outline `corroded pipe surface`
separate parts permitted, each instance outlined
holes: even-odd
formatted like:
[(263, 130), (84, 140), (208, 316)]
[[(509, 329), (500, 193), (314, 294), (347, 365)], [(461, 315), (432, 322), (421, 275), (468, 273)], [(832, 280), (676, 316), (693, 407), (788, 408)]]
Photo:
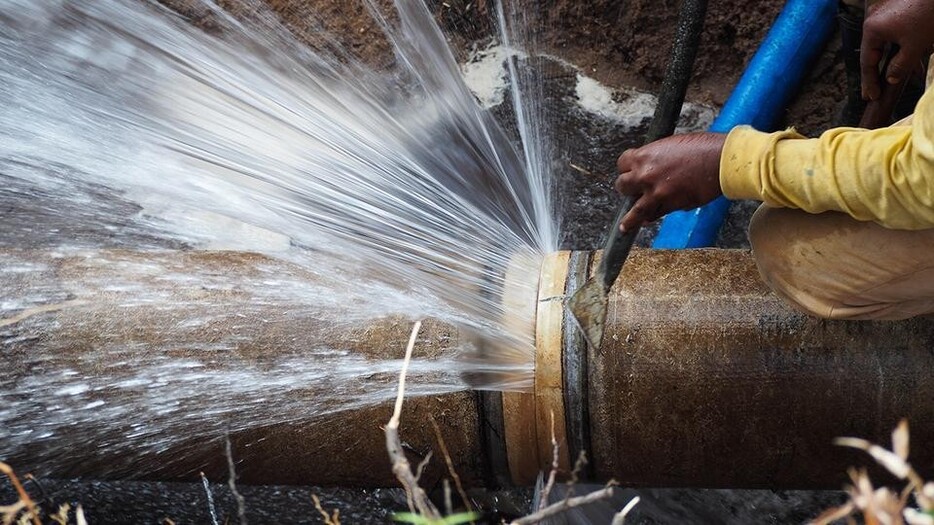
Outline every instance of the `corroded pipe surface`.
[[(789, 309), (762, 284), (750, 256), (745, 250), (634, 251), (610, 297), (607, 331), (601, 351), (587, 349), (561, 305), (564, 297), (582, 283), (593, 264), (589, 252), (559, 253), (547, 257), (536, 303), (538, 360), (534, 394), (503, 394), (501, 403), (479, 402), (473, 393), (459, 392), (408, 398), (401, 430), (415, 462), (436, 446), (428, 415), (436, 417), (457, 470), (468, 485), (504, 478), (526, 483), (551, 463), (551, 413), (555, 416), (555, 434), (563, 446), (558, 462), (567, 467), (582, 449), (589, 453), (593, 478), (614, 478), (627, 485), (775, 488), (840, 487), (846, 467), (870, 462), (859, 453), (831, 445), (834, 436), (853, 435), (885, 443), (898, 418), (908, 417), (912, 431), (912, 464), (930, 474), (934, 467), (934, 379), (934, 323), (922, 319), (903, 322), (832, 322), (813, 319)], [(112, 251), (102, 258), (4, 252), (0, 282), (3, 301), (26, 300), (38, 289), (51, 303), (26, 307), (0, 322), (5, 389), (28, 386), (53, 372), (77, 373), (93, 387), (95, 378), (132, 379), (142, 356), (160, 355), (225, 373), (271, 367), (307, 358), (309, 348), (325, 342), (367, 362), (401, 357), (411, 324), (402, 318), (344, 317), (327, 314), (337, 303), (308, 304), (308, 294), (293, 292), (322, 278), (288, 264), (252, 254), (188, 252), (133, 253)], [(374, 406), (328, 400), (337, 383), (313, 384), (280, 392), (266, 404), (234, 390), (222, 392), (244, 415), (220, 414), (240, 422), (230, 433), (242, 483), (332, 484), (364, 486), (394, 485), (380, 430), (392, 411), (387, 401)], [(68, 449), (46, 447), (42, 438), (5, 459), (25, 472), (42, 463), (47, 474), (92, 477), (192, 478), (201, 470), (214, 478), (226, 478), (222, 423), (211, 421), (210, 406), (196, 397), (163, 420), (173, 435), (160, 447), (141, 449), (119, 441), (136, 429), (132, 412), (87, 434), (88, 420), (79, 420), (57, 441)], [(426, 362), (441, 358), (465, 336), (451, 325), (430, 321), (424, 328), (416, 350)], [(375, 385), (390, 399), (396, 368), (357, 377), (340, 385)], [(146, 393), (106, 388), (89, 392), (107, 403), (99, 411)], [(444, 475), (441, 461), (432, 461), (425, 480)], [(137, 285), (151, 301), (130, 301)], [(13, 435), (4, 427), (0, 447)], [(240, 388), (249, 393), (249, 375)], [(523, 304), (511, 296), (514, 311)], [(341, 367), (334, 361), (318, 368)], [(98, 359), (105, 348), (109, 361)]]
[[(0, 360), (3, 370), (0, 411), (6, 425), (0, 428), (0, 458), (25, 472), (62, 477), (173, 479), (196, 479), (200, 470), (215, 480), (227, 479), (223, 437), (229, 427), (239, 477), (242, 483), (362, 486), (394, 486), (381, 429), (391, 414), (398, 370), (412, 322), (398, 317), (373, 317), (350, 310), (337, 312), (337, 302), (353, 303), (353, 296), (310, 299), (322, 277), (287, 263), (254, 254), (230, 252), (137, 252), (112, 251), (72, 255), (30, 251), (0, 252), (0, 300), (9, 314), (19, 300), (22, 308), (0, 320)], [(407, 398), (400, 430), (415, 463), (438, 446), (428, 417), (436, 418), (456, 468), (467, 484), (483, 481), (475, 394), (450, 388), (438, 394)], [(425, 322), (416, 346), (416, 359), (430, 364), (458, 345), (458, 331), (448, 323)], [(443, 462), (433, 460), (425, 474), (428, 485), (446, 473)], [(25, 415), (27, 421), (15, 420), (11, 409)], [(330, 348), (343, 353), (327, 360)], [(64, 383), (56, 379), (64, 374), (74, 379)]]
[(902, 322), (830, 322), (792, 311), (765, 288), (748, 251), (712, 250), (634, 252), (611, 295), (604, 348), (587, 350), (590, 433), (596, 476), (639, 485), (769, 488), (840, 488), (846, 467), (873, 463), (863, 453), (830, 444), (837, 436), (859, 436), (890, 446), (890, 433), (900, 418), (908, 418), (912, 429), (912, 464), (930, 473), (934, 467), (934, 391), (934, 322), (923, 318)]
[[(912, 430), (912, 464), (926, 472), (934, 469), (934, 379), (934, 323), (922, 318), (903, 322), (833, 322), (816, 319), (791, 310), (765, 287), (747, 250), (708, 250), (679, 251), (643, 250), (634, 252), (610, 295), (606, 332), (601, 350), (588, 347), (567, 314), (561, 323), (549, 317), (547, 326), (539, 313), (537, 331), (538, 357), (550, 366), (537, 368), (534, 394), (505, 396), (504, 404), (523, 406), (525, 410), (506, 412), (505, 428), (525, 429), (524, 441), (512, 440), (505, 443), (510, 457), (535, 455), (534, 459), (510, 463), (512, 480), (529, 484), (552, 460), (549, 423), (542, 416), (553, 412), (564, 423), (555, 426), (557, 439), (565, 445), (561, 463), (585, 450), (591, 461), (591, 474), (598, 479), (616, 479), (624, 485), (767, 488), (840, 488), (848, 466), (872, 464), (863, 453), (831, 445), (836, 436), (860, 436), (886, 445), (899, 418), (909, 418)], [(562, 286), (569, 297), (597, 265), (590, 253), (551, 254), (544, 264), (542, 288)], [(539, 295), (539, 310), (551, 308), (554, 290)], [(562, 356), (555, 368), (554, 346), (560, 345)], [(559, 397), (553, 395), (556, 380), (564, 387)], [(567, 276), (553, 269), (569, 265)]]

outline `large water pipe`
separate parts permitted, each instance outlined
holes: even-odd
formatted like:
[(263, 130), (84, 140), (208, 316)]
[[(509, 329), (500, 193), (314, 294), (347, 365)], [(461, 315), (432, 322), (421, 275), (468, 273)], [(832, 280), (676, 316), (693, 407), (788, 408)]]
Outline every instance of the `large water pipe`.
[[(934, 407), (934, 324), (924, 319), (899, 322), (833, 322), (812, 318), (789, 309), (762, 284), (749, 253), (741, 250), (635, 251), (610, 296), (607, 330), (602, 350), (588, 349), (566, 314), (562, 300), (585, 280), (599, 254), (560, 251), (544, 258), (537, 295), (505, 298), (535, 310), (536, 367), (534, 392), (479, 395), (469, 391), (410, 398), (404, 408), (402, 436), (415, 461), (436, 447), (429, 417), (436, 418), (456, 469), (466, 483), (529, 482), (552, 462), (551, 428), (561, 446), (561, 466), (568, 467), (581, 450), (586, 451), (594, 478), (636, 486), (839, 488), (848, 466), (867, 462), (858, 453), (831, 445), (834, 437), (852, 434), (886, 443), (889, 432), (903, 416), (911, 422), (913, 463), (924, 473), (934, 469)], [(178, 268), (186, 274), (222, 276), (228, 284), (287, 275), (313, 280), (318, 277), (292, 265), (259, 255), (229, 252), (110, 253), (105, 257), (86, 258), (51, 252), (20, 251), (1, 255), (18, 260), (21, 271), (0, 272), (4, 298), (26, 297), (37, 286), (60, 288), (59, 301), (1, 321), (3, 373), (27, 382), (55, 360), (92, 384), (105, 368), (98, 360), (85, 358), (103, 347), (120, 350), (129, 364), (141, 352), (163, 352), (171, 359), (204, 360), (207, 367), (225, 367), (225, 360), (258, 364), (270, 356), (302, 356), (303, 350), (323, 342), (376, 360), (401, 356), (411, 324), (394, 317), (349, 324), (311, 312), (299, 297), (259, 303), (236, 286), (218, 287), (161, 279), (157, 272), (139, 272), (139, 268)], [(296, 420), (236, 430), (231, 435), (241, 483), (394, 486), (380, 428), (392, 411), (386, 403), (306, 421)], [(92, 478), (127, 476), (162, 479), (193, 478), (200, 470), (217, 479), (227, 478), (223, 445), (181, 418), (171, 431), (180, 438), (152, 455), (123, 449), (122, 458), (108, 452), (107, 440), (89, 441), (80, 427), (58, 438), (69, 452), (49, 466), (42, 441), (3, 460), (37, 474)], [(432, 359), (458, 346), (463, 334), (455, 326), (430, 321), (417, 342), (421, 359)], [(162, 309), (118, 298), (133, 279), (155, 283), (176, 308)], [(323, 392), (310, 388), (289, 393), (292, 402), (310, 403)], [(234, 340), (235, 346), (205, 359), (206, 343)], [(132, 403), (117, 391), (102, 389), (96, 394), (108, 404)], [(424, 478), (429, 485), (445, 474), (442, 461), (433, 461)], [(107, 425), (120, 430), (131, 421), (109, 421), (94, 435), (107, 437)], [(117, 471), (113, 466), (129, 458), (130, 471)], [(275, 412), (285, 399), (274, 399), (267, 409)], [(0, 450), (10, 436), (0, 427)], [(186, 411), (209, 411), (212, 407), (194, 405)], [(106, 283), (122, 283), (120, 289), (107, 288)], [(189, 323), (207, 317), (211, 323)]]
[[(757, 129), (767, 131), (772, 129), (808, 71), (810, 65), (823, 48), (833, 29), (837, 11), (837, 0), (789, 0), (786, 4), (746, 69), (718, 116), (710, 126), (709, 131), (724, 133), (739, 125), (750, 125)], [(672, 212), (665, 217), (653, 242), (654, 248), (675, 249), (714, 246), (720, 227), (729, 209), (729, 201), (722, 196), (705, 206), (691, 210)]]

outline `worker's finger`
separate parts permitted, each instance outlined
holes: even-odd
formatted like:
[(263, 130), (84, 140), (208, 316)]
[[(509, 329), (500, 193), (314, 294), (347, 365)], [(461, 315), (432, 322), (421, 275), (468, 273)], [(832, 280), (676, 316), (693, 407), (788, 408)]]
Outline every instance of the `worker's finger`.
[(879, 84), (879, 64), (881, 63), (884, 53), (884, 41), (868, 33), (864, 33), (860, 50), (860, 61), (862, 94), (864, 99), (869, 100), (876, 100), (880, 95), (881, 90)]
[(620, 223), (620, 228), (624, 233), (632, 230), (654, 220), (652, 213), (657, 210), (657, 206), (652, 199), (647, 196), (642, 196), (641, 195)]
[(640, 184), (632, 171), (628, 171), (620, 174), (617, 178), (614, 184), (616, 191), (623, 195), (637, 195), (642, 193), (642, 188)]
[(912, 50), (902, 47), (892, 59), (887, 67), (885, 72), (886, 80), (889, 84), (897, 84), (908, 77), (917, 66), (918, 60)]
[(636, 153), (637, 149), (628, 149), (623, 152), (619, 157), (617, 161), (617, 169), (620, 174), (625, 173), (633, 170), (634, 166)]

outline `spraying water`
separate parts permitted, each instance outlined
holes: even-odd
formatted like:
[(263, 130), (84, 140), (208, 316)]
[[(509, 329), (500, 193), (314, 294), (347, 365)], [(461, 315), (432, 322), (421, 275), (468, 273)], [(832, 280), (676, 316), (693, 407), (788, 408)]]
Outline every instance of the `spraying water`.
[[(195, 6), (213, 20), (208, 33), (158, 4), (138, 1), (4, 0), (0, 5), (0, 199), (3, 206), (0, 272), (17, 285), (0, 292), (0, 332), (7, 368), (20, 371), (0, 378), (0, 457), (38, 446), (50, 464), (67, 455), (66, 429), (77, 429), (89, 439), (109, 435), (101, 447), (111, 451), (165, 451), (183, 422), (187, 439), (255, 426), (305, 419), (390, 398), (396, 362), (367, 359), (342, 348), (322, 347), (310, 333), (297, 354), (246, 358), (236, 352), (246, 332), (237, 329), (236, 318), (263, 318), (264, 306), (287, 303), (294, 312), (336, 329), (388, 315), (438, 318), (480, 335), (500, 354), (512, 354), (511, 383), (497, 388), (527, 387), (534, 348), (530, 333), (510, 331), (508, 319), (528, 314), (504, 309), (502, 298), (507, 270), (537, 277), (539, 255), (557, 248), (556, 222), (537, 106), (522, 97), (528, 85), (511, 61), (512, 92), (522, 143), (514, 144), (464, 85), (458, 66), (427, 8), (420, 2), (399, 0), (392, 18), (368, 5), (395, 50), (395, 66), (386, 72), (371, 68), (326, 40), (318, 52), (302, 45), (262, 10), (252, 9), (246, 23), (205, 2)], [(117, 347), (103, 337), (89, 348), (57, 347), (41, 336), (52, 329), (46, 313), (91, 311), (106, 302), (115, 319), (131, 311), (151, 316), (159, 342)], [(168, 253), (221, 249), (260, 251), (291, 266), (272, 264), (253, 277), (231, 282), (223, 268), (174, 266)], [(465, 361), (445, 355), (420, 363), (413, 393), (437, 393), (461, 389)], [(216, 327), (192, 360), (172, 356), (181, 335)], [(296, 394), (317, 385), (338, 386), (311, 400)], [(106, 404), (101, 394), (122, 391), (125, 404)], [(204, 290), (207, 296), (175, 294), (181, 285)], [(227, 304), (216, 297), (233, 289), (241, 300)], [(69, 264), (96, 271), (74, 278)], [(534, 297), (534, 278), (521, 293)]]

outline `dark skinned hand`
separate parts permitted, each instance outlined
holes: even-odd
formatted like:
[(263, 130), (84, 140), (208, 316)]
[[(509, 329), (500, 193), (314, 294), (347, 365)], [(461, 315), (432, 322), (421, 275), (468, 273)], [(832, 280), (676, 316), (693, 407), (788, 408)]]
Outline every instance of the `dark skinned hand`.
[(894, 85), (923, 67), (922, 60), (930, 54), (934, 45), (934, 0), (882, 0), (870, 6), (863, 27), (863, 34), (860, 54), (863, 97), (873, 101), (881, 96), (880, 77), (880, 64), (884, 57), (887, 44), (897, 44), (899, 49), (886, 70), (886, 82)]
[(726, 138), (725, 134), (707, 132), (678, 135), (662, 139), (638, 148), (625, 151), (618, 159), (617, 166), (620, 173), (615, 183), (616, 190), (625, 195), (637, 196), (637, 200), (631, 210), (623, 219), (620, 228), (624, 231), (649, 223), (674, 210), (690, 209), (703, 205), (722, 194), (719, 178), (720, 155)]

